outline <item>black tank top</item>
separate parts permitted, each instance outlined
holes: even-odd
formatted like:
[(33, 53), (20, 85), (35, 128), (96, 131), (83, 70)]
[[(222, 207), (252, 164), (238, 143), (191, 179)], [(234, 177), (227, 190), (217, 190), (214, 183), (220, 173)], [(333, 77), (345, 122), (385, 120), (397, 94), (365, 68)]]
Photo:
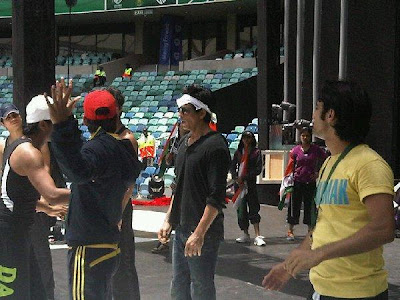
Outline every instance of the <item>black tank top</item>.
[(32, 225), (34, 221), (34, 216), (36, 204), (40, 197), (40, 195), (30, 182), (27, 176), (20, 176), (10, 167), (10, 157), (14, 150), (21, 144), (27, 142), (31, 142), (31, 140), (25, 137), (23, 137), (16, 140), (4, 149), (3, 160), (3, 166), (1, 186), (0, 217), (0, 224), (7, 224), (22, 227), (26, 227)]

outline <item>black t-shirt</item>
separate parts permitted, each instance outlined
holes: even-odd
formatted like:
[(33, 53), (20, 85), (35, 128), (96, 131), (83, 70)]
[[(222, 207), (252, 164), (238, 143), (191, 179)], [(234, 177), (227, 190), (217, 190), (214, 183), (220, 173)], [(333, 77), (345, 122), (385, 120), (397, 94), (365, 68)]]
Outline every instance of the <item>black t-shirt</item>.
[(230, 162), (230, 155), (226, 141), (222, 135), (217, 132), (211, 132), (201, 137), (189, 147), (187, 143), (190, 134), (185, 136), (179, 148), (175, 163), (177, 176), (176, 181), (177, 185), (169, 222), (175, 226), (180, 225), (194, 231), (203, 215), (206, 205), (211, 205), (218, 208), (219, 212), (206, 234), (218, 238), (223, 238), (223, 214), (222, 209), (225, 208), (226, 184), (226, 180)]

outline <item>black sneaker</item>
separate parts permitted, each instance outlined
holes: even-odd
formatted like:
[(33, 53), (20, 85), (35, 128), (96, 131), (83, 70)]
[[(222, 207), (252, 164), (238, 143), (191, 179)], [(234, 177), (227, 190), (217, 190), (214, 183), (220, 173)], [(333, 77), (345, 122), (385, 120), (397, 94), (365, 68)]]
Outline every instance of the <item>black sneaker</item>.
[(169, 246), (170, 245), (166, 244), (159, 243), (156, 247), (151, 250), (152, 253), (155, 254), (168, 252), (169, 248)]

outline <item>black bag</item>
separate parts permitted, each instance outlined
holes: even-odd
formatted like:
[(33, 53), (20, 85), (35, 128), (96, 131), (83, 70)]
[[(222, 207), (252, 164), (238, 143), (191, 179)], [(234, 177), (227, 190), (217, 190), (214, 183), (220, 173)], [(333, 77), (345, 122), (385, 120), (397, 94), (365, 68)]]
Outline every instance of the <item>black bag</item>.
[(155, 198), (162, 197), (164, 194), (165, 188), (164, 181), (162, 177), (158, 177), (157, 175), (153, 175), (150, 180), (148, 185), (149, 197), (153, 199)]

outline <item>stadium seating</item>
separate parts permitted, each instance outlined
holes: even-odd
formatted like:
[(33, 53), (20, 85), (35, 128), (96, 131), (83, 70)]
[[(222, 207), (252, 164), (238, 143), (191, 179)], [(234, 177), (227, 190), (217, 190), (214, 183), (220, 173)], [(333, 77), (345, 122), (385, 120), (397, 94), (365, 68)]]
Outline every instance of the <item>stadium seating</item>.
[[(111, 84), (122, 92), (126, 99), (121, 117), (122, 123), (135, 133), (137, 140), (146, 126), (157, 140), (158, 147), (161, 148), (179, 117), (175, 100), (181, 95), (183, 87), (194, 82), (215, 90), (231, 85), (258, 74), (257, 68), (235, 68), (237, 69), (211, 70), (169, 71), (165, 73), (145, 72), (135, 72), (129, 81), (125, 81), (120, 77), (115, 78)], [(83, 100), (92, 87), (93, 75), (89, 74), (73, 75), (74, 90), (73, 95), (81, 95), (82, 99), (76, 104), (75, 115), (78, 120), (83, 139), (88, 140), (90, 136), (87, 126), (83, 125)], [(258, 119), (254, 118), (247, 126), (239, 125), (226, 135), (231, 153), (236, 150), (241, 134), (245, 129), (258, 134)], [(12, 101), (13, 84), (11, 77), (0, 76), (0, 104)], [(0, 138), (5, 138), (10, 133), (0, 127)], [(56, 79), (67, 78), (67, 74), (57, 74)]]

